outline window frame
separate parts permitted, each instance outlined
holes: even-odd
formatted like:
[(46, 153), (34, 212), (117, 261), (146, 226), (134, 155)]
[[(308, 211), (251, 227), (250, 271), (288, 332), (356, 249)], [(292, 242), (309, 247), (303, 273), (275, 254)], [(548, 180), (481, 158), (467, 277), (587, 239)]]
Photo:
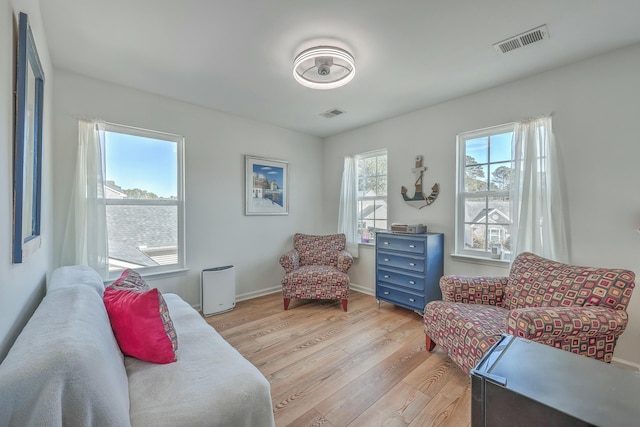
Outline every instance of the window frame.
[[(105, 197), (105, 206), (176, 206), (177, 210), (177, 263), (171, 264), (142, 267), (135, 267), (136, 271), (144, 276), (158, 275), (186, 270), (185, 212), (184, 165), (184, 137), (180, 135), (111, 123), (105, 123), (105, 133), (117, 133), (137, 137), (147, 138), (176, 143), (176, 166), (177, 192), (175, 200), (165, 199), (110, 199)], [(107, 254), (107, 265), (108, 275), (107, 280), (113, 280), (119, 277), (123, 270), (109, 271), (109, 258)], [(103, 159), (105, 170), (104, 186), (107, 182), (106, 169), (106, 157), (107, 143), (105, 138), (105, 145), (103, 149)]]
[[(490, 137), (515, 131), (516, 122), (496, 126), (460, 133), (456, 137), (456, 186), (455, 219), (455, 230), (454, 257), (473, 259), (478, 259), (496, 262), (509, 262), (510, 256), (502, 249), (502, 255), (500, 259), (492, 258), (490, 242), (488, 240), (491, 235), (492, 228), (497, 228), (495, 224), (490, 223), (487, 217), (485, 221), (485, 250), (471, 249), (465, 249), (465, 228), (469, 223), (465, 219), (465, 201), (470, 198), (484, 198), (488, 217), (489, 212), (488, 208), (490, 199), (500, 197), (510, 197), (510, 190), (490, 190), (490, 178), (487, 191), (467, 192), (465, 187), (466, 141), (484, 137)], [(491, 163), (490, 149), (486, 163), (479, 163), (487, 166), (487, 173), (491, 175), (491, 165), (506, 162), (502, 160)], [(513, 150), (511, 156), (511, 171), (514, 167)], [(499, 229), (499, 234), (503, 235), (503, 230)], [(508, 224), (511, 228), (512, 224), (510, 220)]]
[[(356, 230), (360, 230), (360, 223), (367, 220), (361, 217), (360, 202), (367, 202), (372, 201), (374, 204), (378, 201), (383, 201), (385, 206), (387, 206), (387, 215), (388, 213), (388, 151), (386, 148), (358, 154), (354, 156), (356, 168), (356, 180), (355, 184), (356, 188), (356, 203), (357, 207), (356, 218)], [(360, 196), (359, 188), (359, 182), (361, 178), (359, 166), (360, 161), (366, 159), (374, 157), (382, 157), (383, 155), (386, 159), (387, 163), (387, 170), (384, 176), (387, 182), (387, 190), (383, 196), (378, 195), (374, 196)], [(369, 245), (375, 245), (375, 230), (366, 242), (363, 240), (361, 234), (358, 232), (359, 239), (358, 244)], [(374, 208), (374, 229), (377, 221), (388, 221), (388, 217), (384, 219), (375, 219), (375, 210)], [(377, 173), (375, 176), (377, 181), (382, 175)], [(366, 175), (361, 179), (366, 179)], [(376, 170), (377, 168), (377, 161), (376, 163)]]

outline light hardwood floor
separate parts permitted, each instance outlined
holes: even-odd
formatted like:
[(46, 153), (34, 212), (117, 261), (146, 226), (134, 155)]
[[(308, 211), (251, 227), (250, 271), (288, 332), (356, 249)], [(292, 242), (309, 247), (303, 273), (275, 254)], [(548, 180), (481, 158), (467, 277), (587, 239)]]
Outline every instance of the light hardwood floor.
[(438, 349), (432, 353), (426, 352), (422, 318), (414, 312), (383, 302), (378, 310), (374, 296), (351, 291), (347, 314), (343, 311), (339, 301), (318, 301), (292, 300), (288, 311), (284, 311), (280, 293), (237, 303), (233, 311), (205, 318), (223, 337), (262, 372), (270, 382), (276, 426), (470, 426), (470, 379)]

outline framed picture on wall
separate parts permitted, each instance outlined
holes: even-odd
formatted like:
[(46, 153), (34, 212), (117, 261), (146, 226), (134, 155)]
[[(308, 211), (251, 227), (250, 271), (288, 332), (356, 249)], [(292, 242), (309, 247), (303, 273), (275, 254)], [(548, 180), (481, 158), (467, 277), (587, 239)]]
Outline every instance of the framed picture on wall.
[(245, 155), (245, 215), (288, 215), (289, 196), (288, 161), (263, 158)]
[(22, 263), (41, 246), (40, 228), (42, 169), (42, 147), (44, 75), (26, 13), (19, 13), (19, 20), (15, 90), (16, 96), (16, 109), (13, 184), (14, 188), (13, 237), (13, 263)]

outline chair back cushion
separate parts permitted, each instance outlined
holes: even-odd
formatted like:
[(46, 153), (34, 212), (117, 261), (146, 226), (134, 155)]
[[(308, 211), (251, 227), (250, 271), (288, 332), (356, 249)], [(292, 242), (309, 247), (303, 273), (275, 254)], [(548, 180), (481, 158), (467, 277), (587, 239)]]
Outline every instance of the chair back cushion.
[(630, 270), (573, 266), (549, 260), (531, 253), (524, 252), (518, 255), (512, 265), (504, 300), (504, 307), (511, 310), (529, 307), (604, 306), (619, 310), (625, 310), (629, 302), (634, 287), (635, 274)]
[(324, 235), (309, 235), (298, 233), (294, 234), (294, 248), (299, 252), (300, 260), (300, 265), (325, 265), (337, 267), (338, 255), (341, 251), (345, 250), (346, 238), (344, 234)]

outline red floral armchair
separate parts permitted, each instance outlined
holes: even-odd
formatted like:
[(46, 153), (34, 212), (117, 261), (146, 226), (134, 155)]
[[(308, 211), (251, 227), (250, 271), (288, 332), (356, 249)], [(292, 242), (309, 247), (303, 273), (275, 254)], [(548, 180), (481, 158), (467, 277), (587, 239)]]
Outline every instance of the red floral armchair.
[(443, 276), (439, 282), (444, 300), (431, 302), (425, 306), (424, 319), (427, 349), (431, 352), (437, 343), (452, 360), (468, 374), (503, 333), (514, 335), (607, 362), (611, 361), (616, 341), (625, 329), (628, 319), (626, 311), (635, 283), (635, 274), (629, 270), (584, 267), (574, 266), (551, 261), (530, 253), (522, 253), (514, 260), (509, 277), (473, 277)]
[(352, 256), (345, 251), (346, 239), (344, 234), (319, 236), (296, 233), (293, 240), (295, 248), (280, 257), (280, 264), (285, 269), (285, 274), (281, 282), (284, 302), (284, 310), (288, 309), (291, 298), (341, 300), (343, 309), (346, 313), (347, 309), (350, 281), (347, 273), (353, 262)]

